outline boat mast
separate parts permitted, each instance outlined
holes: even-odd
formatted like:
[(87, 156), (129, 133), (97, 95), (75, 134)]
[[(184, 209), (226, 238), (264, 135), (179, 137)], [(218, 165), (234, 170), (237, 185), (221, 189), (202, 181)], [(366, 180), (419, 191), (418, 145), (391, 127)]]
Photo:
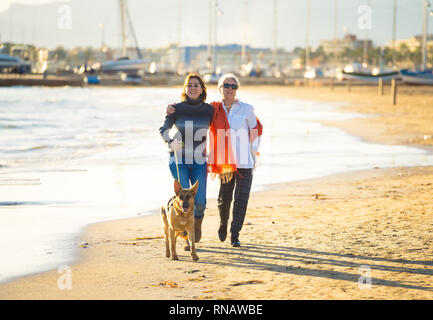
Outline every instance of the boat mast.
[(397, 10), (397, 0), (394, 0), (393, 3), (393, 16), (392, 43), (392, 62), (395, 69), (396, 51), (395, 45), (396, 37), (396, 28)]
[(217, 65), (217, 53), (218, 29), (217, 24), (218, 16), (223, 14), (221, 13), (223, 13), (221, 9), (218, 8), (218, 0), (213, 0), (214, 2), (213, 8), (214, 10), (213, 14), (214, 18), (214, 40), (213, 59), (213, 73), (217, 74), (216, 73)]
[[(368, 26), (366, 27), (365, 28), (365, 36), (363, 46), (363, 66), (365, 69), (368, 65), (368, 28), (369, 30)], [(370, 0), (367, 0), (367, 5), (370, 9)]]
[(306, 28), (306, 38), (305, 63), (305, 69), (308, 69), (310, 66), (310, 25), (311, 5), (311, 0), (307, 0), (307, 9)]
[(334, 0), (334, 40), (335, 44), (338, 38), (338, 0)]
[(423, 12), (424, 16), (423, 23), (423, 27), (422, 48), (422, 70), (426, 70), (427, 58), (427, 53), (428, 25), (428, 21), (430, 2), (427, 0), (423, 0)]
[(127, 24), (126, 26), (127, 22), (129, 26), (129, 31), (131, 32), (135, 45), (137, 55), (138, 59), (142, 59), (142, 55), (139, 49), (138, 42), (135, 32), (127, 5), (127, 0), (119, 0), (120, 9), (121, 23), (122, 50), (122, 57), (126, 57), (127, 55), (127, 42), (128, 38), (127, 31)]
[(125, 2), (125, 10), (126, 12), (129, 25), (130, 32), (131, 32), (133, 37), (137, 54), (138, 59), (142, 59), (142, 55), (139, 48), (138, 41), (136, 35), (135, 30), (133, 26), (131, 17), (130, 16), (128, 8)]
[(243, 19), (243, 38), (241, 54), (241, 65), (246, 64), (246, 41), (247, 18), (248, 0), (244, 0)]
[(13, 41), (12, 42), (13, 36), (13, 10), (14, 6), (12, 6), (8, 9), (10, 10), (10, 14), (9, 19), (10, 17), (9, 26), (9, 42), (12, 43)]
[(273, 54), (272, 63), (275, 67), (276, 66), (277, 60), (277, 0), (273, 0)]
[(213, 16), (212, 11), (213, 13), (213, 0), (208, 0), (208, 24), (209, 22), (208, 29), (208, 36), (207, 57), (207, 66), (212, 68), (213, 70), (212, 63), (212, 28), (213, 24), (212, 20)]
[(126, 48), (127, 39), (126, 28), (126, 0), (119, 0), (120, 10), (121, 24), (121, 28), (122, 48), (122, 57), (124, 57), (127, 55)]
[(177, 66), (176, 71), (179, 72), (182, 58), (181, 60), (181, 20), (181, 16), (182, 0), (178, 0), (178, 34), (177, 53)]
[(218, 4), (217, 0), (213, 0), (213, 5), (214, 21), (214, 29), (213, 27), (214, 35), (213, 56), (213, 73), (216, 74), (217, 60), (216, 62), (217, 56), (216, 52), (217, 48), (217, 8)]

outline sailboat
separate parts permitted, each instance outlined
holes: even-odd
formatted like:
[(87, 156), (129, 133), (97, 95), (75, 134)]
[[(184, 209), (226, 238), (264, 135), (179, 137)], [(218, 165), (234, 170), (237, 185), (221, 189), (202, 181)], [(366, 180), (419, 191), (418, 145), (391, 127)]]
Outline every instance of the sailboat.
[(385, 71), (378, 68), (374, 68), (371, 70), (365, 70), (365, 69), (358, 71), (352, 71), (352, 66), (346, 66), (341, 72), (342, 79), (349, 80), (356, 80), (366, 82), (375, 82), (377, 83), (380, 78), (383, 81), (389, 81), (392, 79), (399, 78), (400, 76), (398, 71)]
[(433, 69), (426, 69), (427, 57), (427, 52), (428, 30), (428, 16), (432, 14), (433, 12), (429, 10), (430, 6), (430, 2), (427, 0), (423, 0), (424, 8), (423, 34), (422, 41), (422, 63), (421, 70), (414, 71), (410, 71), (406, 69), (400, 70), (400, 74), (402, 79), (405, 83), (411, 84), (426, 85), (433, 85)]
[(355, 63), (351, 65), (347, 65), (341, 72), (342, 79), (349, 80), (356, 80), (366, 82), (373, 82), (377, 83), (380, 78), (383, 81), (389, 81), (400, 77), (399, 72), (395, 70), (386, 70), (384, 64), (384, 59), (383, 57), (384, 53), (383, 46), (381, 49), (379, 66), (371, 69), (365, 67), (366, 63), (361, 66)]
[[(379, 67), (371, 68), (367, 66), (368, 58), (367, 52), (368, 46), (368, 32), (369, 28), (365, 27), (365, 35), (363, 51), (363, 60), (362, 67), (355, 68), (354, 65), (355, 64), (346, 66), (341, 72), (342, 79), (351, 80), (357, 80), (365, 82), (375, 82), (377, 83), (380, 78), (383, 81), (389, 81), (392, 79), (399, 78), (399, 72), (395, 70), (390, 70), (385, 68), (384, 61), (384, 49), (382, 45), (379, 60)], [(370, 7), (370, 1), (368, 1), (366, 6)], [(396, 3), (394, 0), (394, 12), (396, 8)], [(394, 18), (393, 29), (395, 25), (395, 14)]]
[[(138, 46), (138, 43), (129, 13), (127, 5), (127, 0), (119, 0), (121, 18), (122, 40), (122, 57), (112, 61), (106, 61), (101, 64), (100, 71), (106, 73), (117, 73), (119, 72), (124, 73), (121, 80), (128, 81), (141, 81), (141, 77), (139, 77), (138, 72), (145, 69), (151, 61), (147, 60), (144, 60)], [(129, 29), (134, 39), (137, 55), (137, 59), (130, 59), (126, 54), (126, 42), (127, 38), (126, 29), (126, 19), (129, 23)]]

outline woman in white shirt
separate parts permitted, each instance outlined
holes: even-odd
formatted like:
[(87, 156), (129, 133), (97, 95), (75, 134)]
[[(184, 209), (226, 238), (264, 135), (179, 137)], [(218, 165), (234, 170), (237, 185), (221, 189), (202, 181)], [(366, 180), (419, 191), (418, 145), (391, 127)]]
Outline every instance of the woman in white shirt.
[(218, 83), (218, 88), (222, 96), (222, 105), (226, 113), (230, 129), (231, 146), (236, 163), (237, 172), (223, 173), (220, 176), (221, 182), (218, 200), (218, 207), (220, 218), (220, 226), (218, 232), (219, 237), (221, 241), (225, 241), (227, 234), (227, 226), (230, 213), (231, 204), (234, 197), (232, 219), (230, 231), (231, 233), (231, 245), (234, 247), (240, 247), (239, 234), (242, 228), (245, 217), (253, 178), (253, 171), (256, 165), (258, 150), (260, 142), (260, 135), (251, 135), (251, 130), (257, 129), (258, 123), (254, 110), (252, 106), (237, 99), (236, 94), (239, 87), (239, 81), (235, 75), (231, 74), (225, 74), (220, 79)]

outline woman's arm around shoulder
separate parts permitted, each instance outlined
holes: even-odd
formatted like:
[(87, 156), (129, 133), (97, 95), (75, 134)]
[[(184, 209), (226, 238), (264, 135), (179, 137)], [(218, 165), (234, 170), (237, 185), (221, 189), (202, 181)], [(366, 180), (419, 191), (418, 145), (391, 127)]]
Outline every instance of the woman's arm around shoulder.
[[(161, 136), (166, 143), (168, 143), (172, 140), (169, 136), (169, 132), (170, 130), (173, 126), (176, 121), (176, 111), (178, 104), (169, 105), (167, 109), (164, 121), (163, 125), (159, 128), (159, 131)], [(174, 110), (170, 113), (168, 112), (168, 108), (171, 108), (170, 107)]]

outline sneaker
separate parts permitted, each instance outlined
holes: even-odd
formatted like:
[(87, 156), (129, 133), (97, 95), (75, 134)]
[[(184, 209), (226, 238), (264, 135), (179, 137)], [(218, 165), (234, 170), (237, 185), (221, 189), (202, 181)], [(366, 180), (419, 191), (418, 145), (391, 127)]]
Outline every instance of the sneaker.
[(231, 247), (240, 247), (241, 246), (239, 241), (232, 241), (231, 245), (233, 246)]
[(231, 239), (231, 243), (232, 247), (240, 247), (240, 242), (238, 236), (234, 236), (232, 233)]

